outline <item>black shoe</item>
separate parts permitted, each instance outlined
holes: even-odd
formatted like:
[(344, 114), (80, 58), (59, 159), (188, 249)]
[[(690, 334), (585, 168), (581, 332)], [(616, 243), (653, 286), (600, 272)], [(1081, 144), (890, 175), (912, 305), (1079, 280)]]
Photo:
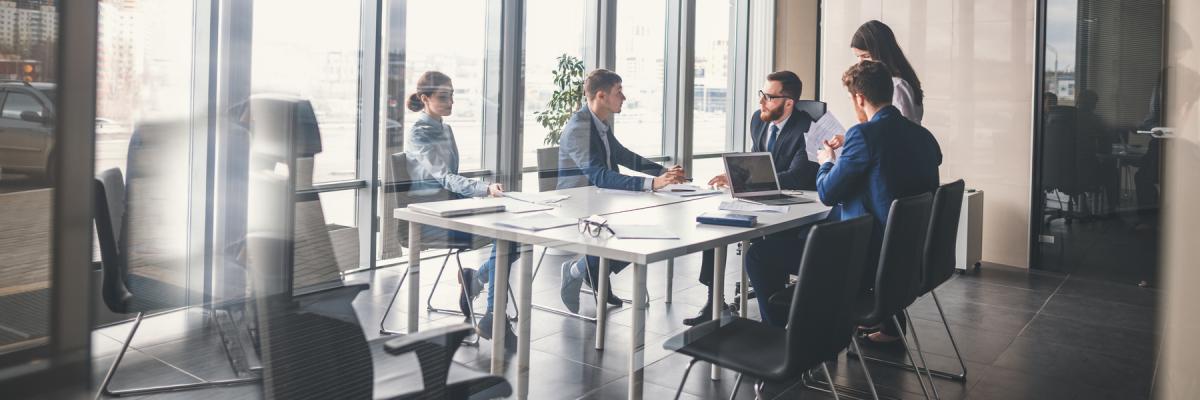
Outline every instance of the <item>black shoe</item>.
[[(588, 278), (585, 283), (596, 292), (597, 288), (599, 280), (599, 268), (593, 268), (590, 264), (585, 262)], [(613, 306), (621, 306), (624, 304), (623, 300), (616, 296), (612, 290), (611, 279), (610, 281), (606, 301), (607, 304)]]
[[(711, 309), (712, 311), (711, 301), (702, 308), (697, 316), (684, 319), (682, 324), (689, 326), (695, 326), (713, 319)], [(729, 314), (729, 308), (727, 304), (722, 304), (722, 314)]]
[[(865, 347), (873, 349), (891, 352), (902, 352), (905, 350), (903, 341), (898, 336), (895, 340), (889, 341), (876, 341), (870, 338), (872, 333), (863, 333), (858, 333), (856, 338), (859, 344)], [(851, 352), (850, 356), (855, 356), (855, 352)]]
[[(479, 337), (488, 340), (492, 340), (492, 335), (493, 313), (489, 312), (480, 319), (476, 330)], [(505, 347), (506, 351), (512, 352), (517, 349), (517, 337), (510, 321), (509, 322), (506, 317), (505, 324)]]
[[(459, 274), (458, 279), (461, 288), (459, 299), (460, 310), (464, 316), (469, 316), (472, 314), (470, 304), (477, 298), (481, 291), (483, 286), (476, 279), (477, 271), (470, 268), (463, 268)], [(466, 296), (462, 295), (465, 291)]]

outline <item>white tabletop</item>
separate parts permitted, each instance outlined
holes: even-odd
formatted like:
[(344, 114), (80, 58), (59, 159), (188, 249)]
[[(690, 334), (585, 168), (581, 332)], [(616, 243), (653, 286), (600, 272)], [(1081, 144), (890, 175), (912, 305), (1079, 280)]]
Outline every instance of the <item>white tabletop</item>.
[(575, 225), (539, 231), (530, 231), (496, 225), (497, 221), (521, 216), (507, 212), (448, 218), (418, 213), (401, 208), (394, 211), (394, 216), (399, 219), (498, 239), (557, 248), (566, 251), (640, 264), (646, 264), (709, 249), (721, 245), (755, 238), (817, 222), (825, 218), (830, 208), (819, 203), (790, 205), (787, 213), (756, 212), (759, 219), (756, 227), (746, 228), (699, 224), (694, 219), (702, 213), (719, 211), (719, 202), (732, 199), (728, 194), (694, 198), (684, 198), (655, 193), (619, 192), (588, 187), (551, 192), (571, 195), (561, 206), (544, 212), (573, 219), (594, 214), (606, 215), (610, 224), (655, 225), (663, 227), (678, 235), (680, 239), (619, 239), (606, 232), (597, 238), (579, 232)]

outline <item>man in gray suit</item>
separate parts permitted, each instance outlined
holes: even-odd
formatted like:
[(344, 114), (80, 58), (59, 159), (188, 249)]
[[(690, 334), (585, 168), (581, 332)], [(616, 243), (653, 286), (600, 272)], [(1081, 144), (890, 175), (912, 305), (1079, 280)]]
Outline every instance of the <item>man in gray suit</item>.
[[(635, 191), (650, 191), (660, 189), (670, 184), (683, 182), (685, 177), (684, 170), (679, 166), (668, 168), (645, 158), (629, 150), (620, 143), (613, 134), (612, 119), (614, 114), (620, 113), (625, 99), (620, 76), (610, 70), (598, 69), (588, 74), (584, 86), (587, 103), (564, 126), (560, 145), (558, 189), (572, 188), (592, 185), (602, 188)], [(573, 312), (578, 312), (579, 302), (578, 297), (585, 270), (593, 289), (598, 281), (598, 257), (588, 256), (577, 260), (569, 260), (562, 265), (562, 278), (560, 293), (565, 306)], [(620, 174), (620, 165), (651, 176), (645, 177)], [(612, 293), (610, 288), (606, 299), (609, 304), (621, 306), (622, 301)], [(617, 273), (624, 269), (628, 263), (612, 262), (610, 271)]]

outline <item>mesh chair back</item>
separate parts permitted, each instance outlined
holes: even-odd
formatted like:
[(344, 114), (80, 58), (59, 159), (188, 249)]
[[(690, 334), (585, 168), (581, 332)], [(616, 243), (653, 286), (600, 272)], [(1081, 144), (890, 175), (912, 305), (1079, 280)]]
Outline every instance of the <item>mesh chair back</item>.
[(814, 226), (809, 232), (798, 274), (799, 280), (795, 287), (789, 314), (787, 345), (790, 356), (790, 367), (802, 368), (804, 363), (832, 359), (847, 345), (855, 325), (852, 317), (856, 296), (861, 290), (862, 275), (866, 269), (868, 248), (874, 220), (869, 214), (857, 218)]
[(957, 236), (965, 187), (963, 180), (958, 180), (939, 187), (934, 195), (931, 213), (931, 218), (925, 250), (925, 276), (922, 293), (927, 293), (946, 281), (953, 275), (955, 268)]
[(885, 228), (877, 273), (874, 299), (876, 315), (890, 316), (910, 305), (919, 294), (922, 285), (925, 245), (928, 231), (932, 195), (928, 193), (893, 200)]

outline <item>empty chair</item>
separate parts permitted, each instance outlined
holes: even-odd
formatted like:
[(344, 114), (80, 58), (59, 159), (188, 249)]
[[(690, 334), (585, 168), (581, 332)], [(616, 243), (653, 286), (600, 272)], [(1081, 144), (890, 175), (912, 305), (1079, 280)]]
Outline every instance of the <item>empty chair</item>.
[(130, 287), (130, 277), (122, 243), (126, 227), (126, 209), (124, 180), (120, 169), (114, 168), (102, 172), (94, 181), (94, 220), (101, 257), (102, 280), (101, 295), (103, 302), (110, 311), (120, 314), (137, 313), (120, 350), (116, 355), (100, 386), (100, 393), (111, 396), (139, 395), (171, 391), (187, 390), (257, 382), (257, 377), (243, 378), (116, 390), (111, 390), (109, 386), (119, 367), (143, 319), (145, 313), (165, 309), (172, 306), (154, 298), (143, 298), (136, 289)]
[[(903, 329), (896, 315), (904, 311), (921, 294), (923, 278), (923, 263), (929, 220), (932, 195), (927, 193), (893, 200), (885, 227), (873, 293), (860, 294), (856, 312), (856, 323), (861, 326), (873, 326), (892, 323)], [(920, 383), (923, 392), (927, 398), (929, 394), (919, 370), (915, 368), (916, 360), (905, 336), (901, 334), (901, 340)], [(878, 397), (872, 384), (871, 391), (873, 396)], [(920, 355), (919, 340), (916, 344)], [(936, 396), (936, 388), (932, 388)]]
[[(760, 380), (778, 381), (797, 378), (805, 371), (820, 365), (828, 376), (828, 370), (824, 363), (834, 359), (850, 343), (854, 328), (853, 311), (862, 280), (873, 221), (869, 215), (815, 226), (809, 232), (798, 273), (799, 280), (792, 293), (787, 326), (782, 329), (760, 322), (735, 316), (702, 323), (668, 340), (664, 347), (692, 357), (679, 388), (680, 392), (694, 363), (701, 360), (736, 371), (740, 374), (733, 390), (732, 400), (745, 374)], [(837, 394), (831, 383), (830, 390)]]

